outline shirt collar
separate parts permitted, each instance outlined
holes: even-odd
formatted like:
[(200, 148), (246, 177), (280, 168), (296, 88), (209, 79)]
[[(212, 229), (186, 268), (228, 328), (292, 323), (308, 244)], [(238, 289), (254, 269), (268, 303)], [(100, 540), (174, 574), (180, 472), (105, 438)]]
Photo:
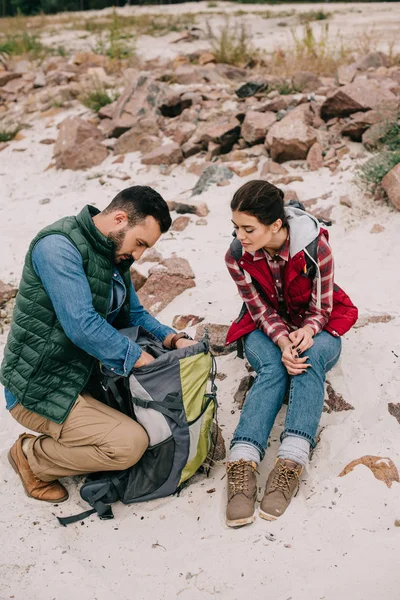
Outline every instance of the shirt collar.
[[(280, 249), (276, 252), (275, 256), (277, 256), (287, 262), (289, 259), (290, 254), (289, 251), (290, 249), (289, 232), (286, 240)], [(262, 248), (253, 253), (253, 261), (255, 261), (267, 258), (270, 261), (274, 259), (267, 251)]]

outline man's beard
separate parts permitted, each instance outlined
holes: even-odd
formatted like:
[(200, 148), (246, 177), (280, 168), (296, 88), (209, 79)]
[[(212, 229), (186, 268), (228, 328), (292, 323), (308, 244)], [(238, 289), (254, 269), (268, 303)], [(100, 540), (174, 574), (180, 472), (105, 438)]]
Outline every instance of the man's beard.
[(125, 227), (124, 229), (118, 232), (110, 232), (106, 237), (114, 243), (114, 251), (113, 255), (114, 263), (117, 264), (124, 270), (128, 269), (134, 261), (133, 257), (128, 258), (124, 259), (118, 258), (119, 251), (120, 251), (123, 245), (128, 227)]

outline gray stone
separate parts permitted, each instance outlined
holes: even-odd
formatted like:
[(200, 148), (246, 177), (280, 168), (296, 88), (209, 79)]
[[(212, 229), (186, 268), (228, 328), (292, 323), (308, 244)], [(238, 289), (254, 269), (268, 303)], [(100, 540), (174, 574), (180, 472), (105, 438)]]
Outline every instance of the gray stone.
[(217, 164), (206, 167), (192, 191), (192, 196), (199, 195), (208, 189), (211, 185), (221, 183), (232, 178), (233, 177), (233, 173), (227, 166), (223, 165), (218, 165)]

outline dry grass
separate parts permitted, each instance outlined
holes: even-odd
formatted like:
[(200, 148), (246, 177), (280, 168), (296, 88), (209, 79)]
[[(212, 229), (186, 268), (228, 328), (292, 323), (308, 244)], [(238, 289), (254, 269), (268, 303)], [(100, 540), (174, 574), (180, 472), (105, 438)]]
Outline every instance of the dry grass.
[(244, 23), (234, 24), (233, 26), (228, 16), (224, 24), (217, 33), (212, 27), (208, 20), (206, 23), (208, 36), (212, 47), (212, 51), (216, 58), (217, 62), (239, 66), (250, 64), (259, 58), (259, 52), (252, 47), (251, 41), (251, 37)]

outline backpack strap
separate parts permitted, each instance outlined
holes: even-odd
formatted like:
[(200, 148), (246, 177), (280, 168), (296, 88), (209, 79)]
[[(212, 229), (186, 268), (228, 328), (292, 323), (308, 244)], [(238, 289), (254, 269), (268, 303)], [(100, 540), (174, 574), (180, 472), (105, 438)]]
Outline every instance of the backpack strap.
[(114, 514), (110, 505), (103, 502), (102, 499), (108, 496), (110, 491), (114, 488), (120, 483), (118, 478), (114, 478), (109, 480), (94, 493), (89, 492), (85, 495), (85, 488), (93, 485), (93, 482), (88, 482), (83, 485), (81, 489), (81, 496), (84, 495), (84, 499), (94, 508), (69, 517), (57, 517), (59, 523), (63, 526), (80, 521), (97, 512), (99, 518), (102, 520), (109, 520), (114, 518)]

